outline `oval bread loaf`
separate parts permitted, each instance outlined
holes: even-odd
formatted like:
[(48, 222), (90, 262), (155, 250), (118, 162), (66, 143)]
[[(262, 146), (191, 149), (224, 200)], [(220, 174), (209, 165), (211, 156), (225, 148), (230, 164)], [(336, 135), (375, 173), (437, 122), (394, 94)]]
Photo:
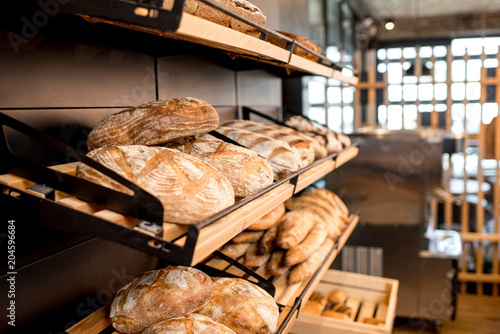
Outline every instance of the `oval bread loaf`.
[(158, 145), (177, 138), (206, 133), (217, 128), (219, 121), (218, 113), (211, 105), (204, 101), (189, 97), (164, 100), (158, 100), (139, 106), (130, 108), (108, 116), (101, 120), (92, 130), (87, 139), (87, 146), (90, 151), (102, 147), (114, 145)]
[(235, 332), (223, 325), (218, 323), (207, 317), (196, 313), (193, 313), (184, 317), (174, 318), (157, 323), (145, 329), (141, 334), (236, 334)]
[(307, 279), (313, 275), (319, 267), (326, 257), (332, 248), (334, 244), (333, 239), (327, 238), (323, 243), (320, 248), (313, 253), (307, 260), (296, 265), (291, 271), (288, 277), (288, 284), (294, 284), (299, 283)]
[(278, 230), (276, 240), (276, 245), (283, 249), (289, 249), (299, 244), (307, 235), (312, 228), (318, 221), (317, 217), (313, 214), (309, 212), (298, 210), (293, 210), (288, 212), (282, 217), (278, 227)]
[(285, 266), (289, 266), (297, 264), (306, 260), (317, 250), (321, 247), (322, 244), (328, 236), (327, 228), (325, 224), (316, 224), (310, 231), (307, 236), (300, 244), (287, 250), (283, 263)]
[(176, 149), (200, 159), (210, 164), (222, 173), (229, 181), (233, 187), (236, 197), (245, 197), (251, 195), (273, 183), (273, 173), (272, 168), (268, 161), (258, 155), (254, 151), (225, 142), (221, 140), (195, 137), (188, 137), (179, 139), (164, 144), (165, 147)]
[(260, 155), (268, 160), (272, 167), (276, 179), (280, 179), (285, 177), (298, 170), (302, 167), (302, 160), (300, 154), (292, 147), (287, 143), (283, 141), (274, 139), (263, 135), (244, 130), (225, 127), (219, 127), (217, 131), (244, 146), (255, 151)]
[[(172, 149), (139, 145), (132, 145), (128, 146), (111, 146), (91, 151), (88, 156), (136, 184), (158, 198), (164, 207), (164, 221), (173, 223), (186, 224), (194, 224), (220, 211), (234, 203), (234, 191), (229, 181), (210, 165), (190, 155)], [(115, 190), (131, 194), (131, 190), (83, 163), (78, 163), (76, 170), (76, 176)]]
[(266, 230), (270, 228), (277, 223), (280, 219), (285, 213), (286, 209), (284, 203), (282, 203), (262, 217), (254, 223), (247, 228), (247, 230)]
[(213, 278), (214, 286), (214, 292), (212, 298), (207, 304), (196, 312), (207, 316), (233, 330), (239, 334), (270, 334), (276, 331), (279, 314), (279, 310), (277, 305), (272, 296), (256, 285), (240, 278)]
[(209, 301), (213, 293), (213, 283), (210, 277), (198, 270), (190, 267), (178, 266), (165, 269), (146, 272), (136, 278), (117, 292), (110, 309), (110, 317), (114, 328), (123, 333), (135, 333), (147, 327), (160, 321), (186, 315), (197, 310)]

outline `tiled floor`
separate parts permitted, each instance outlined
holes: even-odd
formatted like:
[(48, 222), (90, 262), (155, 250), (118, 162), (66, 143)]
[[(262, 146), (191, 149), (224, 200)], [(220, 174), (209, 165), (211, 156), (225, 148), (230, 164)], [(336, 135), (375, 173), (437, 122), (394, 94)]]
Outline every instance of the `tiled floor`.
[[(457, 302), (457, 307), (455, 320), (444, 321), (442, 327), (441, 334), (500, 334), (500, 297), (481, 296), (471, 295), (459, 295)], [(393, 331), (393, 334), (426, 334), (435, 333), (432, 323), (418, 320), (408, 321), (405, 319), (396, 319)]]

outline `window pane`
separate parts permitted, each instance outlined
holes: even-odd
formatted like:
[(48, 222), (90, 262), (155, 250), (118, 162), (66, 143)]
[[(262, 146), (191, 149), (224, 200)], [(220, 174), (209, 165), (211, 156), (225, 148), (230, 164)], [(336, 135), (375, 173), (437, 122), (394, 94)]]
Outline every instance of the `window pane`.
[(467, 73), (466, 78), (467, 76), (467, 81), (479, 81), (481, 77), (481, 73), (482, 61), (479, 59), (472, 59), (474, 60), (469, 60), (467, 63)]
[(436, 61), (434, 64), (434, 78), (436, 82), (446, 82), (447, 78), (447, 62), (445, 61)]
[(465, 62), (462, 60), (455, 60), (452, 62), (451, 73), (452, 81), (457, 82), (461, 82), (465, 80)]
[(439, 83), (441, 84), (435, 84), (434, 89), (435, 98), (437, 101), (441, 101), (446, 100), (447, 96), (447, 85), (443, 83)]
[(354, 88), (350, 87), (343, 89), (343, 103), (345, 104), (349, 104), (353, 103), (354, 93)]
[(328, 127), (333, 130), (339, 132), (343, 131), (342, 130), (341, 126), (342, 118), (342, 111), (340, 107), (330, 107), (328, 110)]
[(496, 37), (490, 37), (484, 39), (484, 53), (486, 54), (495, 55), (500, 52), (499, 48), (500, 42), (500, 38)]
[(480, 111), (481, 107), (479, 103), (470, 103), (466, 105), (467, 122), (466, 126), (468, 134), (469, 133), (479, 133), (481, 121), (481, 113)]
[(418, 90), (418, 96), (420, 101), (431, 101), (433, 98), (433, 85), (431, 84), (420, 84)]
[(346, 133), (352, 133), (354, 130), (354, 111), (353, 107), (349, 106), (345, 106), (343, 112), (343, 126), (344, 124), (343, 132)]
[(325, 84), (317, 81), (309, 81), (308, 85), (309, 99), (308, 97), (309, 103), (310, 104), (323, 104), (325, 101)]
[(452, 100), (457, 101), (463, 101), (465, 98), (465, 84), (463, 83), (455, 83), (451, 85), (451, 96)]
[(485, 103), (483, 106), (483, 123), (487, 124), (491, 123), (492, 119), (496, 116), (498, 115), (499, 108), (497, 103)]
[(402, 128), (402, 107), (400, 106), (394, 105), (390, 105), (388, 108), (388, 121), (387, 125), (388, 129), (393, 130), (398, 130)]
[(387, 109), (385, 105), (380, 105), (379, 107), (378, 105), (377, 116), (378, 124), (382, 126), (386, 125), (387, 119)]
[(421, 112), (432, 112), (434, 108), (433, 105), (429, 104), (420, 104), (418, 107), (418, 111)]
[(386, 64), (384, 63), (379, 63), (377, 66), (377, 71), (380, 73), (385, 73), (387, 68)]
[(387, 68), (388, 70), (388, 83), (391, 84), (396, 84), (401, 83), (402, 79), (402, 67), (401, 63), (390, 63)]
[(417, 126), (417, 107), (414, 105), (405, 105), (403, 109), (404, 113), (404, 128), (407, 129), (415, 129)]
[(391, 49), (387, 49), (387, 58), (390, 59), (394, 60), (395, 59), (400, 59), (402, 56), (402, 50), (399, 48), (389, 48)]
[(484, 62), (484, 67), (487, 68), (494, 68), (498, 67), (498, 60), (495, 58), (491, 59), (485, 59)]
[(451, 129), (453, 133), (463, 133), (464, 131), (464, 116), (465, 112), (464, 105), (462, 104), (453, 104), (451, 110), (451, 114), (452, 124)]
[(466, 88), (466, 96), (467, 100), (471, 101), (478, 100), (480, 99), (481, 91), (481, 84), (477, 82), (472, 82), (474, 83), (467, 83)]
[(385, 60), (386, 56), (386, 50), (384, 49), (381, 49), (377, 50), (377, 58), (380, 60)]
[(328, 101), (329, 103), (334, 104), (340, 104), (341, 100), (341, 88), (339, 87), (330, 87), (327, 89)]
[(414, 47), (408, 47), (403, 49), (403, 57), (406, 59), (412, 59), (416, 58), (417, 53), (416, 52), (416, 48)]
[(466, 45), (466, 41), (465, 43), (464, 39), (456, 39), (452, 41), (451, 46), (451, 51), (453, 56), (461, 56), (465, 55)]
[(400, 102), (402, 99), (402, 87), (399, 85), (390, 85), (388, 88), (388, 100), (391, 102)]
[(432, 47), (428, 46), (424, 46), (426, 47), (420, 47), (420, 49), (419, 54), (421, 58), (430, 58), (432, 55)]
[(471, 39), (467, 39), (467, 54), (470, 55), (479, 55), (482, 53), (483, 41), (481, 38), (469, 38)]
[(403, 88), (403, 97), (404, 101), (416, 101), (417, 97), (417, 85), (404, 85)]
[(417, 77), (413, 76), (404, 76), (403, 79), (403, 83), (408, 84), (416, 84), (418, 81)]
[(308, 111), (308, 117), (322, 124), (325, 124), (325, 110), (324, 108), (314, 107), (310, 107)]
[(447, 47), (445, 46), (435, 46), (434, 49), (434, 56), (437, 57), (445, 57), (447, 54)]
[(337, 46), (330, 46), (326, 48), (326, 57), (334, 62), (340, 62), (341, 60), (341, 53), (338, 48)]
[(436, 104), (434, 108), (435, 111), (440, 112), (445, 112), (447, 109), (447, 105), (445, 104)]

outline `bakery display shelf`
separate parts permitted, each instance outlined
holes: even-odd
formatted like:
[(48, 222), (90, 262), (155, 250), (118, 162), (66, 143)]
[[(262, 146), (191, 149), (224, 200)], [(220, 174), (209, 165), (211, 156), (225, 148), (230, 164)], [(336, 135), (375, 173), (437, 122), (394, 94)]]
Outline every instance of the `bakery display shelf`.
[[(323, 55), (313, 51), (301, 43), (276, 31), (265, 26), (259, 25), (237, 14), (210, 0), (198, 0), (220, 12), (255, 28), (260, 33), (260, 37), (254, 37), (184, 12), (184, 0), (161, 1), (155, 0), (148, 1), (140, 0), (68, 0), (59, 7), (59, 13), (77, 15), (92, 23), (100, 22), (142, 32), (185, 41), (210, 47), (246, 57), (250, 56), (254, 61), (260, 61), (300, 73), (318, 75), (338, 79), (353, 85), (357, 84), (358, 80), (357, 73), (343, 64), (331, 61)], [(25, 16), (27, 9), (35, 12), (43, 10), (38, 2), (33, 0), (26, 0), (16, 4), (9, 4), (9, 6), (18, 7), (13, 13), (19, 12)], [(314, 61), (298, 56), (292, 52), (295, 46), (300, 48), (315, 56), (318, 60)], [(269, 34), (285, 43), (285, 48), (277, 46), (266, 41)]]
[(5, 159), (0, 176), (0, 187), (2, 196), (11, 196), (23, 201), (36, 218), (36, 222), (51, 229), (80, 233), (105, 238), (131, 247), (157, 257), (169, 263), (184, 265), (195, 265), (257, 220), (311, 183), (323, 177), (339, 165), (357, 154), (358, 148), (353, 146), (315, 162), (253, 195), (240, 200), (230, 207), (194, 225), (188, 226), (162, 222), (163, 208), (158, 199), (130, 182), (116, 177), (116, 174), (68, 146), (61, 143), (49, 136), (5, 115), (0, 113), (0, 123), (6, 127), (10, 127), (35, 139), (49, 147), (64, 153), (95, 168), (134, 190), (134, 196), (130, 196), (86, 181), (75, 177), (76, 162), (48, 168), (27, 162), (10, 152), (4, 133), (0, 141), (0, 150)]
[(366, 334), (373, 333), (388, 334), (392, 333), (393, 324), (396, 312), (397, 296), (399, 284), (398, 280), (340, 271), (334, 270), (328, 270), (314, 290), (326, 295), (335, 290), (342, 290), (346, 295), (347, 299), (344, 303), (353, 309), (352, 316), (348, 319), (339, 319), (323, 316), (300, 313), (290, 332), (295, 334), (324, 333), (361, 333)]
[[(264, 266), (260, 268), (250, 268), (256, 275), (267, 279), (275, 288), (274, 297), (280, 308), (280, 314), (276, 334), (281, 334), (288, 333), (292, 327), (296, 319), (301, 306), (306, 301), (346, 242), (359, 221), (359, 212), (350, 216), (350, 221), (320, 266), (316, 271), (313, 276), (303, 282), (291, 285), (287, 284), (287, 274), (277, 277), (270, 277), (265, 275), (265, 270)], [(110, 304), (108, 304), (91, 314), (67, 330), (67, 334), (88, 334), (109, 333), (118, 334), (118, 332), (113, 330), (109, 316)], [(216, 273), (220, 272), (224, 276), (241, 277), (260, 285), (255, 278), (248, 274), (249, 268), (245, 268), (241, 266), (242, 259), (229, 261), (226, 260), (227, 257), (219, 254), (206, 260), (199, 269), (206, 272), (210, 275), (215, 276), (208, 269), (213, 269)]]

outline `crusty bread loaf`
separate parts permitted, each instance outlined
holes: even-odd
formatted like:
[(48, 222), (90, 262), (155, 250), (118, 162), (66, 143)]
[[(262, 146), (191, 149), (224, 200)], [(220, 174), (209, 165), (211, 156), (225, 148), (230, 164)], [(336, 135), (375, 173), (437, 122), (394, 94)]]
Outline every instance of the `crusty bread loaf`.
[(327, 238), (323, 243), (319, 249), (315, 252), (305, 261), (295, 266), (290, 273), (288, 277), (288, 284), (294, 284), (299, 283), (307, 279), (312, 276), (319, 267), (326, 257), (332, 248), (334, 244), (333, 239)]
[(316, 217), (312, 213), (298, 210), (293, 210), (286, 213), (282, 218), (279, 224), (276, 240), (276, 245), (283, 249), (289, 249), (299, 244), (307, 235), (311, 229), (318, 221)]
[(326, 225), (328, 230), (328, 234), (330, 238), (335, 239), (341, 234), (343, 223), (340, 218), (332, 216), (326, 211), (322, 208), (311, 203), (306, 202), (302, 201), (291, 201), (289, 202), (285, 202), (285, 205), (288, 210), (297, 211), (302, 211), (307, 212), (312, 214), (324, 224)]
[(331, 291), (328, 295), (328, 301), (333, 304), (343, 304), (346, 300), (346, 293), (341, 290), (336, 289), (336, 290)]
[(159, 322), (145, 329), (141, 334), (236, 334), (234, 331), (221, 324), (216, 322), (209, 318), (199, 314), (193, 313), (184, 317), (174, 318)]
[(250, 268), (257, 267), (259, 267), (265, 264), (269, 261), (271, 254), (269, 253), (265, 253), (259, 254), (259, 245), (258, 243), (254, 243), (248, 248), (246, 253), (245, 256), (244, 265)]
[(319, 188), (317, 189), (309, 190), (304, 192), (303, 196), (309, 196), (313, 197), (320, 198), (326, 201), (334, 208), (339, 211), (340, 215), (343, 217), (349, 217), (349, 211), (347, 207), (343, 201), (339, 197), (339, 196), (329, 189)]
[(302, 313), (304, 313), (316, 315), (321, 315), (321, 314), (325, 308), (328, 302), (328, 299), (322, 293), (315, 291), (313, 291), (311, 295), (301, 310)]
[[(194, 224), (220, 211), (234, 203), (234, 194), (233, 189), (228, 180), (223, 176), (215, 168), (200, 160), (187, 154), (167, 148), (138, 145), (131, 145), (127, 146), (113, 146), (101, 148), (90, 152), (88, 156), (136, 184), (158, 198), (164, 207), (164, 221), (182, 224)], [(112, 189), (130, 194), (131, 190), (81, 162), (76, 167), (76, 176)]]
[(322, 244), (328, 236), (327, 228), (325, 224), (316, 224), (310, 231), (304, 240), (296, 246), (293, 247), (287, 250), (285, 257), (283, 262), (285, 266), (289, 266), (297, 264), (306, 260), (317, 250), (321, 247)]
[(176, 149), (200, 159), (208, 163), (221, 172), (229, 181), (233, 187), (235, 196), (240, 197), (245, 197), (253, 194), (272, 184), (273, 180), (273, 173), (272, 168), (267, 160), (259, 156), (256, 152), (246, 148), (227, 143), (221, 140), (195, 137), (186, 137), (163, 144), (166, 147)]
[(270, 334), (276, 331), (279, 314), (279, 310), (277, 305), (273, 298), (265, 291), (256, 285), (240, 278), (213, 278), (214, 286), (214, 291), (213, 296), (207, 304), (196, 312), (207, 316), (233, 330), (239, 334)]
[(266, 231), (248, 231), (246, 230), (241, 232), (237, 235), (230, 241), (233, 243), (253, 243), (258, 241), (262, 237), (265, 232)]
[(238, 259), (244, 255), (251, 244), (252, 243), (228, 243), (224, 245), (220, 251), (224, 254), (234, 259)]
[(302, 160), (300, 154), (292, 147), (287, 143), (283, 141), (274, 139), (263, 135), (244, 130), (225, 127), (219, 127), (217, 131), (246, 147), (255, 151), (260, 155), (267, 159), (271, 165), (276, 179), (280, 179), (289, 175), (302, 167)]
[(285, 205), (282, 203), (275, 208), (255, 222), (246, 229), (249, 230), (266, 230), (277, 223), (281, 217), (285, 214)]
[(101, 120), (92, 130), (87, 139), (87, 146), (90, 151), (102, 147), (114, 145), (158, 145), (173, 139), (199, 134), (203, 134), (216, 129), (219, 123), (219, 118), (215, 109), (205, 101), (189, 97), (164, 100), (158, 100), (139, 106), (130, 108), (108, 116)]
[(151, 325), (163, 320), (183, 316), (193, 312), (209, 302), (214, 290), (211, 278), (199, 270), (189, 267), (177, 266), (164, 269), (146, 272), (137, 277), (131, 282), (118, 291), (112, 303), (110, 310), (110, 317), (114, 328), (123, 333), (135, 333)]
[[(260, 34), (260, 30), (246, 24), (241, 21), (230, 16), (200, 1), (194, 0), (186, 0), (185, 3), (184, 11), (188, 13), (202, 18), (221, 25), (252, 36), (257, 38)], [(262, 26), (264, 26), (266, 21), (266, 17), (259, 8), (247, 1), (243, 0), (214, 0), (215, 3), (237, 14), (246, 19)], [(173, 4), (173, 0), (164, 0), (163, 5), (164, 8), (171, 8)]]
[[(321, 48), (310, 40), (302, 36), (297, 34), (280, 31), (278, 32), (282, 34), (295, 40), (312, 51), (316, 53), (321, 54)], [(296, 45), (292, 52), (297, 55), (303, 57), (312, 61), (317, 61), (319, 58), (315, 55)], [(268, 35), (268, 42), (283, 48), (287, 47), (286, 46), (286, 40), (276, 37), (272, 35)]]
[(273, 251), (273, 250), (276, 246), (276, 239), (278, 231), (280, 220), (279, 222), (269, 228), (264, 234), (260, 240), (259, 245), (259, 252), (262, 253), (269, 253)]

